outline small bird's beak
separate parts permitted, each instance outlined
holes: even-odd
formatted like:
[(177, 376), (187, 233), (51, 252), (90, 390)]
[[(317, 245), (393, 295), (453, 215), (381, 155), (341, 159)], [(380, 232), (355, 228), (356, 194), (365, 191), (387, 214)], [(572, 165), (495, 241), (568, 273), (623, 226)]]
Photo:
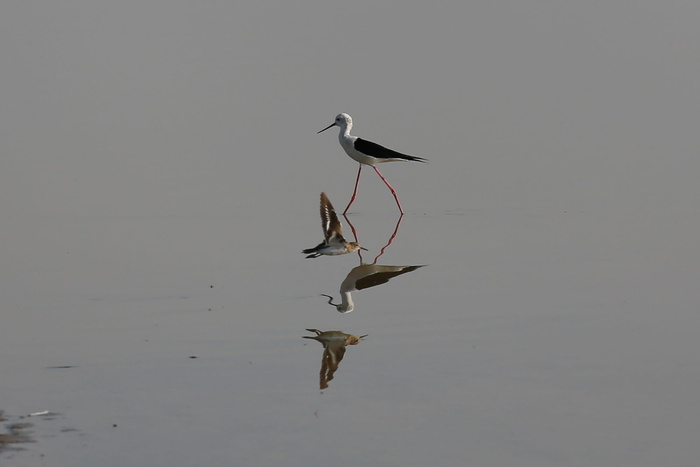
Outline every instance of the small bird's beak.
[(318, 134), (329, 129), (334, 126), (335, 126), (335, 123), (332, 124), (325, 128), (317, 132), (317, 134)]
[(367, 251), (369, 250), (363, 247), (360, 247), (361, 250)]

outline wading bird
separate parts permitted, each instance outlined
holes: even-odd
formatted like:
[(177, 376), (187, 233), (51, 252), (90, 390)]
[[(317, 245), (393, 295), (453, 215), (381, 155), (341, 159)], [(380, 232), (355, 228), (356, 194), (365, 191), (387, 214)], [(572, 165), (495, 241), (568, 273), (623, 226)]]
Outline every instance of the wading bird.
[(347, 113), (342, 113), (336, 116), (334, 123), (319, 131), (317, 134), (336, 126), (340, 127), (339, 136), (339, 141), (341, 146), (349, 156), (360, 164), (353, 194), (351, 199), (343, 214), (347, 213), (350, 206), (355, 200), (359, 183), (362, 167), (364, 165), (369, 165), (374, 169), (390, 190), (396, 201), (400, 212), (404, 213), (395, 190), (377, 168), (375, 165), (379, 163), (394, 161), (410, 161), (427, 162), (425, 158), (403, 154), (387, 148), (376, 143), (351, 135), (349, 135), (353, 125), (352, 118)]

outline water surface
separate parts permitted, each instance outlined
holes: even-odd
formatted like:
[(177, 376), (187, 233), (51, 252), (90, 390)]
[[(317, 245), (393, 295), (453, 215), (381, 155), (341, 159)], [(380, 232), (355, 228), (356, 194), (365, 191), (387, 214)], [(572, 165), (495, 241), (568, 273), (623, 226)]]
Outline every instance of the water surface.
[[(52, 417), (31, 417), (33, 442), (0, 455), (13, 465), (169, 466), (174, 465), (306, 466), (311, 465), (637, 466), (690, 465), (698, 456), (699, 319), (697, 282), (699, 210), (696, 82), (699, 11), (683, 3), (631, 2), (568, 4), (528, 2), (506, 5), (481, 2), (448, 6), (359, 4), (350, 9), (309, 2), (303, 6), (124, 2), (110, 6), (78, 1), (64, 8), (47, 1), (40, 9), (17, 3), (0, 16), (5, 76), (3, 90), (2, 250), (1, 407), (9, 423), (48, 410)], [(362, 260), (356, 255), (306, 260), (300, 252), (321, 240), (318, 195), (323, 190), (341, 211), (351, 194), (357, 168), (329, 132), (316, 135), (340, 111), (353, 115), (357, 135), (430, 160), (428, 164), (392, 163), (381, 168), (400, 196), (407, 215), (400, 219), (393, 197), (373, 171), (365, 169), (349, 219), (364, 247), (363, 261), (386, 265), (426, 265), (383, 284), (353, 292), (354, 311), (339, 314), (321, 293), (338, 299), (342, 281)], [(323, 390), (319, 380), (325, 349), (305, 329), (368, 335), (356, 345), (348, 346)]]

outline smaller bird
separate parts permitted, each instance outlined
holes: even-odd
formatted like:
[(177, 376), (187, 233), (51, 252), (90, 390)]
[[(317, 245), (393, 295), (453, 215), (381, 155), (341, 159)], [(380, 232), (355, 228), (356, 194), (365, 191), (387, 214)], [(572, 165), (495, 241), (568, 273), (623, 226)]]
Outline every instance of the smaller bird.
[(359, 249), (366, 250), (358, 242), (349, 242), (344, 239), (342, 232), (342, 228), (334, 209), (326, 194), (323, 191), (320, 196), (320, 213), (325, 240), (315, 247), (303, 250), (302, 253), (309, 255), (305, 258), (315, 258), (324, 255), (328, 255), (332, 256), (345, 254), (353, 252)]

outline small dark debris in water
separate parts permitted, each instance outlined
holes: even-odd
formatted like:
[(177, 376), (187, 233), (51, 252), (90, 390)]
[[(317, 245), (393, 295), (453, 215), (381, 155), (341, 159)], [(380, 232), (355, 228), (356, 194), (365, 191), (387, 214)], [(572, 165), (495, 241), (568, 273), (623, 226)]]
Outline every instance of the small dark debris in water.
[(211, 285), (210, 284), (210, 288), (213, 288), (215, 286)]
[(199, 358), (196, 356), (191, 356), (188, 358), (193, 359)]
[(74, 368), (77, 366), (71, 365), (63, 365), (59, 366), (51, 366), (45, 367), (48, 369), (63, 369)]
[(113, 424), (112, 427), (117, 427), (118, 425), (117, 424)]

